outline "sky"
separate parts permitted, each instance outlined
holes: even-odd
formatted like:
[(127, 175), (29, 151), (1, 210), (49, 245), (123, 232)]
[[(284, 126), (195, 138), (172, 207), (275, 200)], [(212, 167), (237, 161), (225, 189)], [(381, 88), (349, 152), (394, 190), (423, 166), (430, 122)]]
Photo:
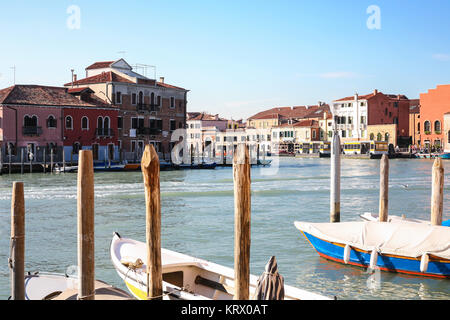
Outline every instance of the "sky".
[(124, 58), (130, 65), (143, 64), (155, 66), (147, 71), (148, 76), (165, 77), (165, 82), (188, 89), (188, 112), (203, 111), (235, 119), (245, 119), (260, 111), (277, 106), (315, 105), (319, 101), (328, 102), (358, 93), (367, 94), (375, 89), (388, 94), (404, 94), (412, 99), (440, 84), (450, 84), (450, 0), (421, 1), (411, 0), (340, 0), (293, 1), (285, 0), (270, 1), (198, 0), (144, 1), (82, 0), (24, 1), (18, 0), (0, 3), (0, 27), (2, 37), (0, 55), (0, 88), (10, 87), (14, 82), (14, 70), (17, 84), (36, 84), (60, 86), (70, 81), (73, 68), (79, 79), (85, 76), (85, 68), (94, 62)]

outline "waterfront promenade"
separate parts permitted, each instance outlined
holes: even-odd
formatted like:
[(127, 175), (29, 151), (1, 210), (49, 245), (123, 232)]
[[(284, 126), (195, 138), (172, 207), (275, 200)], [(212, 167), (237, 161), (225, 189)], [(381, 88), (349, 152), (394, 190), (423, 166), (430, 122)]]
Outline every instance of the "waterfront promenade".
[[(342, 299), (450, 299), (450, 289), (446, 280), (429, 279), (398, 275), (381, 272), (380, 288), (368, 288), (369, 275), (362, 269), (338, 264), (321, 259), (294, 227), (293, 221), (327, 222), (329, 218), (329, 159), (281, 158), (278, 173), (273, 168), (252, 168), (252, 230), (251, 273), (260, 275), (270, 255), (276, 255), (280, 272), (288, 284)], [(161, 171), (162, 228), (162, 247), (174, 250), (233, 267), (233, 181), (231, 168), (218, 168), (214, 170)], [(25, 187), (26, 215), (26, 271), (65, 272), (67, 268), (77, 264), (76, 231), (76, 173), (50, 174), (33, 173), (24, 175), (13, 174), (0, 176), (0, 207), (2, 212), (9, 212), (12, 181), (23, 180)], [(96, 249), (96, 277), (120, 288), (125, 289), (112, 265), (109, 254), (109, 245), (113, 231), (120, 231), (122, 236), (145, 241), (145, 213), (142, 172), (95, 173)], [(430, 209), (432, 160), (395, 159), (390, 161), (390, 189), (389, 213), (428, 220)], [(341, 221), (359, 220), (358, 214), (368, 211), (377, 213), (379, 190), (379, 160), (342, 159)], [(0, 266), (0, 286), (5, 289), (10, 287), (9, 270), (6, 263)], [(4, 236), (1, 240), (0, 260), (6, 261), (9, 254), (9, 238)], [(10, 219), (2, 219), (0, 233), (9, 235)], [(444, 192), (444, 220), (449, 219), (446, 209), (450, 204), (450, 197)], [(0, 299), (8, 299), (9, 290), (3, 290)], [(450, 162), (444, 161), (446, 173), (450, 171)], [(445, 184), (449, 182), (447, 173)]]

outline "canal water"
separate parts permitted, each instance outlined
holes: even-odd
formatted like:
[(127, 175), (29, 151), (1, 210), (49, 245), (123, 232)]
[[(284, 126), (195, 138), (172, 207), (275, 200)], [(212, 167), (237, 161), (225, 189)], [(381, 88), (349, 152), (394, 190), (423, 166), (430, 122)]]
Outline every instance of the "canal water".
[[(294, 226), (294, 221), (329, 222), (329, 185), (330, 159), (318, 159), (280, 158), (278, 166), (275, 160), (271, 168), (252, 168), (251, 267), (251, 273), (260, 276), (271, 255), (276, 256), (280, 272), (284, 277), (287, 284), (340, 299), (450, 299), (450, 281), (380, 272), (371, 274), (362, 268), (343, 265), (320, 258), (303, 236)], [(162, 246), (166, 248), (233, 268), (234, 217), (232, 168), (218, 168), (214, 170), (161, 171), (162, 231)], [(0, 299), (8, 299), (10, 292), (10, 276), (8, 267), (10, 226), (10, 209), (12, 181), (23, 181), (25, 185), (26, 217), (26, 271), (56, 272), (61, 273), (73, 270), (77, 263), (76, 173), (55, 174), (0, 175)], [(122, 236), (145, 241), (145, 204), (142, 174), (138, 172), (95, 173), (95, 236), (96, 278), (127, 290), (112, 265), (109, 253), (109, 246), (114, 230)], [(430, 209), (432, 160), (397, 159), (390, 161), (389, 213), (414, 218), (429, 219)], [(342, 159), (341, 221), (360, 220), (359, 214), (366, 212), (377, 212), (379, 192), (379, 160)], [(445, 163), (444, 220), (450, 219), (450, 161)]]

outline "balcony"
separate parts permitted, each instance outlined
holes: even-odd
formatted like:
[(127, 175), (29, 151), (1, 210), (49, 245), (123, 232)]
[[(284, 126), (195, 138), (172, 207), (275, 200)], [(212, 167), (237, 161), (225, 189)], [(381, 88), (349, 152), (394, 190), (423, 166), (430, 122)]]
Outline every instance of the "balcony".
[(155, 128), (142, 127), (140, 128), (136, 128), (136, 133), (139, 135), (157, 135), (161, 134), (161, 131), (163, 130)]
[(38, 136), (42, 134), (42, 127), (32, 126), (24, 126), (22, 132), (23, 135), (26, 136)]
[(153, 112), (160, 111), (159, 105), (155, 104), (150, 104), (138, 103), (136, 107), (138, 112)]
[(114, 136), (114, 130), (109, 128), (96, 128), (96, 129), (95, 133), (97, 137), (110, 137)]

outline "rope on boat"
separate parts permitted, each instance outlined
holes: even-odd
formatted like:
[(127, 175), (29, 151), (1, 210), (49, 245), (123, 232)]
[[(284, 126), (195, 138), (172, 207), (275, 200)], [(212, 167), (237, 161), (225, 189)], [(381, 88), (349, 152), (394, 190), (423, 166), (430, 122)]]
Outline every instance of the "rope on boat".
[[(128, 269), (125, 275), (125, 281), (128, 277), (129, 270), (130, 271), (132, 271), (136, 273), (137, 269), (141, 268), (144, 264), (141, 259), (138, 258), (135, 262), (123, 261), (119, 261)], [(151, 299), (155, 299), (162, 298), (165, 296), (168, 296), (174, 293), (179, 292), (185, 291), (188, 292), (188, 287), (182, 287), (179, 289), (173, 288), (173, 290), (172, 291), (163, 293), (162, 295), (151, 297)]]

